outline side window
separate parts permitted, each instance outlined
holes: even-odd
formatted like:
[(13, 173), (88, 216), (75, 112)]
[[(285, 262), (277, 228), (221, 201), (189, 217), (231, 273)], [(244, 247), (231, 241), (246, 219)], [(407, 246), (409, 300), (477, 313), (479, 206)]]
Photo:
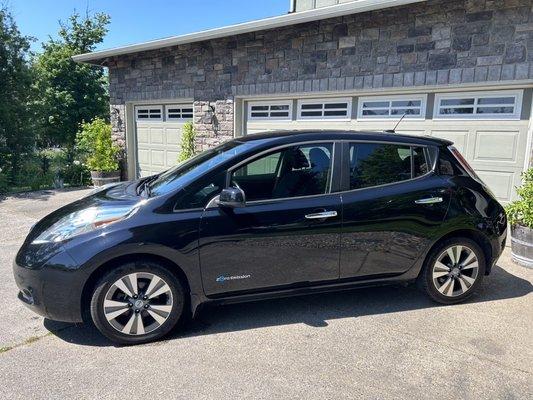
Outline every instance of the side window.
[(201, 208), (205, 208), (210, 201), (221, 192), (225, 185), (226, 175), (226, 169), (216, 175), (201, 179), (189, 187), (185, 188), (183, 195), (178, 200), (173, 210), (183, 210)]
[(231, 176), (231, 185), (240, 187), (245, 193), (247, 201), (252, 201), (315, 195), (327, 193), (330, 185), (332, 164), (333, 144), (314, 144), (288, 147), (276, 152), (266, 155), (247, 164), (234, 171)]
[(352, 143), (350, 146), (350, 189), (353, 190), (404, 181), (419, 176), (426, 174), (429, 170), (425, 155), (423, 148), (398, 145), (375, 143)]
[(414, 161), (413, 164), (413, 176), (414, 178), (425, 175), (429, 172), (430, 168), (425, 155), (424, 149), (422, 148), (412, 147), (412, 156)]

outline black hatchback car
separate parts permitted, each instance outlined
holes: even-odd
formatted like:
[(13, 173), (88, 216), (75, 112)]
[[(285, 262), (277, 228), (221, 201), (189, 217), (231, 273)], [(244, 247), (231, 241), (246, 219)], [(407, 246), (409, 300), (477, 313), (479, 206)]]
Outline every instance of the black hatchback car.
[(314, 131), (267, 133), (236, 139), (201, 154), (160, 175), (106, 187), (50, 214), (33, 227), (14, 262), (14, 276), (20, 289), (19, 298), (38, 313), (50, 319), (73, 322), (91, 319), (101, 332), (114, 341), (128, 345), (159, 339), (198, 310), (200, 305), (210, 302), (240, 302), (287, 295), (313, 293), (363, 286), (415, 281), (433, 300), (446, 304), (457, 303), (471, 296), (500, 256), (506, 241), (507, 221), (503, 208), (450, 142), (433, 138), (381, 133)]

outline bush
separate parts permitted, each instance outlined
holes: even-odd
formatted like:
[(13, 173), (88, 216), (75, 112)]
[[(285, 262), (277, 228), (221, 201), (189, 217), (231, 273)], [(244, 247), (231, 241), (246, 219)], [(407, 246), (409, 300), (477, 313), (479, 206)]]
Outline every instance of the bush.
[(117, 156), (119, 152), (119, 148), (113, 143), (111, 135), (112, 130), (111, 125), (101, 118), (96, 118), (91, 122), (81, 124), (81, 130), (77, 133), (76, 143), (76, 147), (80, 154), (85, 159), (87, 167), (92, 171), (107, 172), (113, 172), (118, 170), (119, 166)]
[(517, 192), (520, 198), (520, 199), (509, 204), (506, 208), (509, 223), (514, 226), (517, 225), (533, 228), (533, 167), (523, 174), (523, 185), (517, 188)]
[(7, 175), (0, 171), (0, 194), (4, 194), (8, 192), (9, 190), (9, 183)]
[(44, 169), (43, 166), (43, 160), (38, 154), (33, 156), (28, 156), (25, 161), (16, 177), (15, 182), (16, 190), (37, 190), (49, 188), (53, 187), (54, 179), (53, 173)]
[(184, 124), (182, 130), (181, 145), (181, 149), (180, 153), (178, 157), (178, 162), (183, 162), (191, 158), (196, 154), (194, 145), (195, 137), (196, 133), (193, 125), (190, 121)]

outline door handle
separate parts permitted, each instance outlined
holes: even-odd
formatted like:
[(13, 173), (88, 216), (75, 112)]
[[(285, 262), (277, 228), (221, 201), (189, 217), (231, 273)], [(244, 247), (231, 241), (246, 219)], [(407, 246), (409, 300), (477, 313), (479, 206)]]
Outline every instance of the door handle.
[(310, 220), (319, 219), (326, 219), (330, 218), (337, 217), (338, 214), (337, 211), (323, 211), (325, 212), (314, 213), (305, 215), (305, 218)]
[(441, 203), (444, 201), (442, 197), (431, 197), (433, 198), (428, 198), (416, 200), (415, 203), (421, 205), (425, 205), (432, 204)]

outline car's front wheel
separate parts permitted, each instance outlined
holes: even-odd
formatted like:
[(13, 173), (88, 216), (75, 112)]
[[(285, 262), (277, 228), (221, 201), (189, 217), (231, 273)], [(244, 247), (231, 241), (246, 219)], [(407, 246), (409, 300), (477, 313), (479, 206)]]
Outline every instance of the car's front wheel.
[(140, 261), (123, 264), (104, 275), (96, 286), (91, 299), (90, 308), (92, 320), (101, 333), (113, 341), (120, 344), (139, 344), (156, 340), (168, 334), (176, 325), (184, 313), (185, 307), (185, 294), (183, 286), (177, 278), (161, 265), (151, 261)]
[(445, 304), (451, 304), (458, 303), (465, 300), (471, 296), (480, 285), (485, 274), (486, 264), (484, 253), (478, 244), (472, 240), (467, 238), (454, 238), (442, 242), (433, 249), (427, 259), (419, 279), (419, 285), (434, 301)]

